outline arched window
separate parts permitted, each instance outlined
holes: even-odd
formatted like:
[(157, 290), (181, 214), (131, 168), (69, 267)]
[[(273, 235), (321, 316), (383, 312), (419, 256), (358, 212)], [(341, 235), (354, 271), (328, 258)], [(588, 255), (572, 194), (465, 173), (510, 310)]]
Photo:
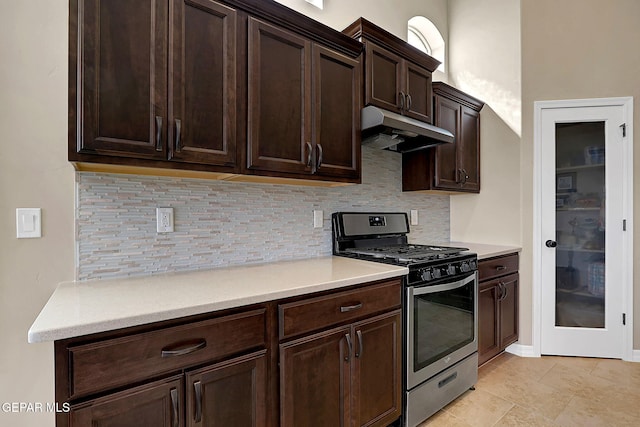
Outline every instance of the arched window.
[(408, 28), (408, 33), (407, 40), (409, 44), (417, 48), (427, 54), (431, 55), (432, 51), (427, 41), (421, 32), (413, 26), (409, 25)]
[(407, 42), (411, 45), (435, 58), (442, 63), (438, 68), (439, 71), (445, 72), (445, 43), (441, 34), (435, 25), (428, 19), (423, 16), (415, 16), (408, 21), (408, 25)]

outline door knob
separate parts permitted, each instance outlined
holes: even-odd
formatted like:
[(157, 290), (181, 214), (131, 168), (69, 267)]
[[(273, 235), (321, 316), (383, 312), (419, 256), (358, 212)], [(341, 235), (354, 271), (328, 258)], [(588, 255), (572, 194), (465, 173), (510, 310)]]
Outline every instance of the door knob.
[(547, 240), (545, 243), (546, 246), (550, 248), (555, 248), (557, 246), (557, 242), (552, 240)]

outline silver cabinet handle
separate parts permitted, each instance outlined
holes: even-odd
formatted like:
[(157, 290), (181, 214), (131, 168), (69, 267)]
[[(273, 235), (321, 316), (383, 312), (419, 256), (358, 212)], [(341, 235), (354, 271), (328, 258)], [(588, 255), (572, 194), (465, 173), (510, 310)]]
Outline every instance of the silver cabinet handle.
[(508, 294), (508, 289), (506, 284), (504, 283), (502, 283), (503, 289), (503, 295), (500, 301), (503, 301), (507, 298)]
[(363, 307), (363, 304), (361, 303), (356, 303), (356, 304), (348, 306), (341, 306), (340, 308), (340, 312), (343, 313), (359, 309)]
[(181, 150), (181, 120), (179, 119), (175, 119), (175, 129), (176, 133), (175, 142), (175, 151), (178, 152)]
[(506, 297), (508, 292), (507, 289), (506, 284), (505, 286), (504, 282), (499, 282), (500, 295), (498, 299), (499, 302), (503, 301)]
[(307, 142), (305, 143), (308, 151), (307, 163), (307, 167), (311, 167), (312, 159), (312, 146), (310, 142)]
[(355, 357), (360, 358), (358, 357), (362, 357), (363, 353), (363, 339), (362, 332), (361, 330), (357, 330), (356, 333), (358, 340), (358, 350), (355, 354)]
[(465, 169), (461, 169), (463, 173), (463, 177), (464, 179), (462, 185), (466, 184), (466, 183), (469, 178), (469, 177)]
[(345, 361), (349, 361), (352, 350), (352, 344), (351, 337), (349, 333), (346, 333), (345, 336), (347, 343), (348, 350), (346, 355), (344, 359)]
[(172, 427), (179, 427), (179, 414), (178, 397), (178, 393), (176, 388), (172, 388), (170, 391), (170, 395), (172, 407)]
[(166, 347), (161, 350), (161, 356), (162, 358), (179, 356), (189, 354), (206, 347), (206, 340), (202, 339), (192, 345), (193, 341), (186, 343), (177, 345), (175, 348), (170, 347)]
[(412, 101), (411, 95), (407, 93), (406, 95), (407, 99), (407, 111), (411, 111)]
[(496, 271), (503, 271), (507, 269), (507, 267), (503, 265), (500, 265), (495, 267)]
[(201, 381), (197, 381), (192, 385), (194, 386), (195, 400), (195, 410), (194, 423), (200, 423), (202, 419), (202, 386)]
[(156, 151), (162, 151), (162, 125), (163, 119), (160, 115), (155, 117), (156, 125)]
[(402, 92), (399, 92), (400, 106), (400, 110), (403, 111), (405, 110), (405, 100), (406, 96), (404, 92), (400, 91)]
[(321, 165), (323, 160), (323, 150), (321, 144), (318, 143), (316, 146), (318, 150), (318, 157), (317, 168), (320, 168)]

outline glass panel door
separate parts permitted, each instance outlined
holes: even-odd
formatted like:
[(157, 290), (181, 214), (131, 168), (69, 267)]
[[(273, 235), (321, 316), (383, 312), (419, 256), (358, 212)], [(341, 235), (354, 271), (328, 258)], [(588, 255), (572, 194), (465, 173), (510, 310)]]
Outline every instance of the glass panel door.
[(555, 123), (556, 153), (556, 263), (555, 280), (556, 292), (555, 325), (561, 327), (605, 328), (605, 322), (605, 170), (605, 121), (588, 122)]

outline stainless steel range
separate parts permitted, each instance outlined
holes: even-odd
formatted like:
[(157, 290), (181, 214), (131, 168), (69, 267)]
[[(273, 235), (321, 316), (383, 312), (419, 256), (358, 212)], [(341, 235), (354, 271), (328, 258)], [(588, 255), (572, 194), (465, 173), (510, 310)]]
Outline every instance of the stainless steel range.
[(389, 264), (408, 266), (409, 273), (405, 280), (403, 304), (404, 380), (404, 403), (403, 426), (415, 427), (464, 392), (473, 387), (477, 380), (477, 305), (478, 291), (476, 254), (469, 253), (466, 248), (412, 244), (408, 243), (409, 226), (407, 214), (400, 212), (384, 213), (339, 212), (332, 214), (333, 244), (333, 254)]

